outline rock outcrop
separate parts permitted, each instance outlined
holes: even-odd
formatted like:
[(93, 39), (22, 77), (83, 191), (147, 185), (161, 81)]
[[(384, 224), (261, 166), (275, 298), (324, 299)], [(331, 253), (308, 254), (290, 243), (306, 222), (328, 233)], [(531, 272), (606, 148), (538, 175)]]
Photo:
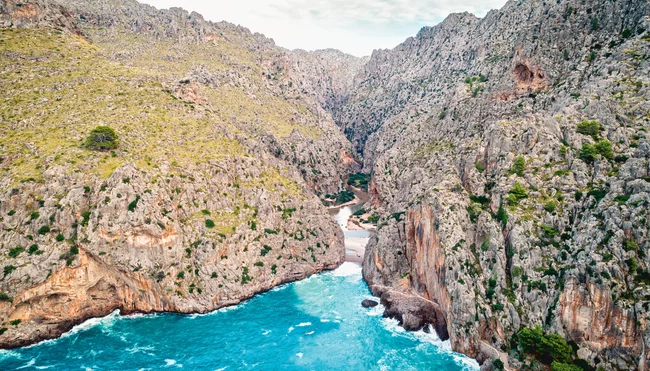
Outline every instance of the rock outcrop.
[[(236, 303), (275, 286), (337, 267), (344, 259), (343, 235), (315, 193), (337, 192), (348, 173), (358, 168), (351, 147), (321, 103), (300, 89), (302, 76), (278, 69), (284, 60), (291, 64), (292, 54), (260, 35), (227, 23), (214, 24), (179, 9), (160, 10), (132, 1), (7, 1), (1, 2), (0, 65), (3, 100), (0, 104), (0, 263), (0, 348), (12, 348), (55, 337), (88, 318), (107, 315), (118, 308), (122, 313), (171, 311), (184, 313), (205, 312)], [(111, 126), (119, 136), (117, 148), (111, 151), (93, 151), (83, 146), (90, 129), (102, 125)]]
[[(650, 168), (649, 105), (650, 6), (645, 0), (544, 2), (513, 0), (481, 19), (467, 13), (451, 15), (437, 26), (427, 27), (392, 50), (376, 50), (370, 59), (359, 59), (331, 50), (310, 53), (284, 50), (265, 37), (229, 23), (213, 23), (179, 9), (159, 10), (132, 0), (3, 1), (0, 5), (0, 81), (5, 98), (0, 104), (0, 240), (2, 244), (0, 292), (0, 347), (13, 347), (56, 336), (82, 320), (118, 309), (126, 313), (160, 311), (201, 312), (232, 304), (277, 285), (337, 266), (344, 257), (343, 236), (316, 196), (339, 191), (350, 171), (372, 173), (366, 215), (379, 218), (376, 236), (367, 244), (363, 274), (375, 295), (380, 296), (387, 313), (411, 330), (433, 327), (455, 350), (479, 359), (487, 369), (497, 357), (510, 369), (546, 368), (522, 353), (513, 334), (537, 325), (576, 344), (573, 358), (586, 368), (647, 370), (650, 359), (650, 264), (649, 243)], [(82, 144), (90, 129), (101, 124), (113, 127), (119, 135), (119, 147), (111, 152), (89, 151)]]
[(453, 349), (482, 360), (510, 355), (509, 368), (539, 367), (516, 359), (517, 341), (512, 337), (523, 328), (541, 325), (547, 333), (557, 333), (578, 345), (576, 358), (603, 369), (648, 369), (650, 293), (647, 213), (650, 200), (648, 113), (650, 7), (646, 1), (557, 2), (513, 1), (479, 19), (470, 14), (452, 14), (439, 25), (428, 27), (392, 50), (376, 50), (355, 81), (351, 95), (336, 119), (363, 158), (364, 171), (372, 174), (370, 212), (380, 216), (377, 235), (367, 246), (363, 275), (372, 288), (388, 289), (435, 303), (443, 314)]

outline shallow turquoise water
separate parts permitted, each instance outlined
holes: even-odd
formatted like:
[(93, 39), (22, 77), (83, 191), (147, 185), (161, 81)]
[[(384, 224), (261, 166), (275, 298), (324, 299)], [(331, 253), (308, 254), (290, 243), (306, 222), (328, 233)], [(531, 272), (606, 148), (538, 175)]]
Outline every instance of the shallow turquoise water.
[(282, 286), (239, 305), (209, 314), (187, 316), (168, 314), (122, 317), (115, 313), (105, 318), (91, 320), (77, 327), (61, 338), (18, 350), (0, 352), (0, 370), (24, 369), (81, 370), (172, 370), (181, 368), (188, 370), (455, 370), (473, 370), (478, 368), (475, 362), (450, 351), (448, 345), (425, 333), (408, 333), (400, 329), (394, 321), (381, 318), (381, 307), (368, 310), (360, 306), (361, 300), (372, 297), (361, 277), (360, 268), (351, 263), (346, 263), (336, 271), (313, 276), (307, 280)]

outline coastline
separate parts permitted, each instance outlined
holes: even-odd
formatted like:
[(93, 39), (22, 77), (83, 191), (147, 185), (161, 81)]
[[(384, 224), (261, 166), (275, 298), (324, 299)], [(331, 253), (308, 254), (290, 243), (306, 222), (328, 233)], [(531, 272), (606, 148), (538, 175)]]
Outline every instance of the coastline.
[[(56, 340), (69, 333), (76, 327), (80, 326), (89, 321), (104, 318), (118, 312), (118, 316), (126, 316), (160, 314), (177, 314), (182, 315), (205, 314), (217, 311), (226, 308), (235, 306), (256, 296), (265, 293), (283, 285), (306, 279), (313, 275), (337, 269), (345, 262), (350, 262), (362, 267), (366, 244), (370, 238), (366, 237), (350, 237), (346, 234), (351, 231), (367, 230), (353, 223), (348, 214), (345, 226), (340, 226), (344, 236), (343, 242), (345, 254), (337, 264), (324, 265), (311, 272), (307, 272), (303, 275), (286, 277), (275, 283), (268, 282), (257, 289), (237, 299), (229, 300), (202, 308), (192, 308), (186, 311), (180, 308), (158, 311), (135, 310), (119, 306), (107, 308), (107, 312), (95, 313), (90, 316), (82, 318), (71, 318), (67, 321), (51, 327), (46, 331), (40, 332), (34, 337), (15, 339), (11, 342), (3, 344), (0, 348), (2, 350), (11, 350), (34, 346), (44, 342)], [(362, 198), (355, 194), (355, 199), (348, 205), (339, 205), (337, 208), (339, 212), (346, 207), (362, 204)], [(348, 229), (346, 225), (355, 225), (355, 227)], [(355, 193), (361, 193), (361, 190), (355, 189)], [(335, 218), (338, 213), (331, 215)]]

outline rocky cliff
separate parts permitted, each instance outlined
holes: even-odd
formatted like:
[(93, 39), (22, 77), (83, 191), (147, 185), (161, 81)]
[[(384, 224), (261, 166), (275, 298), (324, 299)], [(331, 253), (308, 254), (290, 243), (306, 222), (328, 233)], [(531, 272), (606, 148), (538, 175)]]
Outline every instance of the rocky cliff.
[[(317, 99), (303, 91), (304, 76), (293, 72), (294, 55), (262, 36), (228, 23), (212, 23), (179, 9), (160, 10), (132, 1), (4, 1), (0, 2), (0, 84), (3, 94), (0, 110), (0, 267), (0, 348), (13, 348), (56, 336), (88, 318), (106, 315), (118, 308), (123, 313), (167, 311), (204, 312), (235, 303), (275, 286), (338, 266), (344, 258), (343, 235), (315, 193), (337, 192), (347, 174), (357, 168), (350, 145)], [(119, 136), (117, 148), (105, 151), (88, 149), (83, 142), (95, 126), (110, 126)], [(351, 85), (352, 73), (346, 73), (334, 83)]]
[(372, 173), (372, 211), (380, 217), (377, 236), (368, 244), (363, 275), (376, 293), (402, 293), (431, 302), (442, 311), (453, 349), (480, 359), (500, 357), (508, 369), (541, 369), (549, 359), (535, 360), (535, 352), (526, 352), (513, 334), (539, 324), (547, 334), (559, 334), (574, 345), (573, 355), (554, 368), (575, 366), (587, 369), (648, 369), (650, 283), (648, 247), (650, 191), (649, 95), (650, 7), (646, 1), (513, 1), (479, 19), (470, 14), (452, 14), (436, 27), (426, 28), (394, 49), (376, 51), (356, 79), (350, 97), (336, 119), (364, 159), (364, 171)]
[[(119, 309), (126, 313), (160, 311), (203, 312), (239, 301), (281, 283), (337, 266), (344, 256), (342, 236), (316, 195), (339, 191), (348, 172), (371, 172), (369, 215), (378, 218), (378, 232), (366, 249), (364, 277), (392, 315), (412, 330), (432, 324), (442, 339), (450, 338), (453, 349), (479, 359), (481, 366), (514, 369), (648, 369), (650, 286), (647, 215), (650, 203), (649, 83), (650, 7), (646, 1), (511, 1), (480, 19), (470, 14), (454, 14), (391, 50), (375, 51), (370, 59), (358, 59), (333, 50), (311, 52), (283, 50), (263, 36), (231, 24), (206, 22), (200, 15), (178, 9), (160, 10), (132, 1), (89, 0), (0, 1), (0, 84), (5, 95), (0, 104), (0, 229), (2, 277), (0, 281), (0, 346), (13, 347), (56, 336), (78, 322)], [(82, 146), (92, 128), (102, 125), (113, 127), (120, 136), (118, 149), (102, 152)]]

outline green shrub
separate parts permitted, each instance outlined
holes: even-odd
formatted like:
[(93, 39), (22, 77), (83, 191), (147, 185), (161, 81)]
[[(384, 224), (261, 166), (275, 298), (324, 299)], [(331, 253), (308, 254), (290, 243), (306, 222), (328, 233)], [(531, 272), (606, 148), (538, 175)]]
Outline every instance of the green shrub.
[(496, 312), (497, 311), (503, 311), (504, 307), (504, 305), (500, 303), (496, 303), (491, 306), (492, 310)]
[(528, 196), (524, 187), (518, 182), (516, 182), (514, 186), (509, 192), (508, 200), (510, 205), (514, 205), (513, 206), (518, 204), (520, 200), (527, 198)]
[(486, 297), (489, 301), (490, 300), (494, 297), (495, 293), (496, 285), (497, 287), (497, 282), (496, 278), (490, 278), (488, 281), (488, 288), (486, 291)]
[(563, 337), (557, 334), (548, 334), (543, 337), (539, 346), (542, 354), (542, 361), (545, 357), (549, 361), (570, 362), (572, 357), (573, 349), (566, 341)]
[(273, 249), (270, 246), (266, 245), (264, 245), (263, 248), (260, 253), (261, 256), (265, 256)]
[(632, 36), (632, 30), (628, 28), (627, 28), (623, 30), (621, 35), (623, 39), (626, 39)]
[(509, 218), (507, 213), (503, 206), (500, 206), (495, 216), (495, 218), (501, 222), (503, 229), (506, 226)]
[(607, 195), (607, 191), (603, 189), (597, 188), (595, 188), (588, 192), (589, 197), (590, 196), (592, 196), (597, 200), (595, 201), (599, 202)]
[(554, 371), (583, 371), (583, 368), (580, 367), (576, 365), (558, 362), (553, 361), (551, 365), (551, 370)]
[(594, 146), (588, 143), (584, 143), (580, 151), (579, 156), (583, 161), (589, 163), (593, 162), (596, 158), (596, 150)]
[(365, 214), (366, 212), (366, 210), (362, 208), (358, 210), (351, 215), (356, 216), (360, 216)]
[(38, 211), (32, 211), (30, 214), (30, 220), (34, 220), (38, 219), (40, 215)]
[(511, 170), (511, 173), (516, 174), (519, 176), (523, 176), (525, 169), (525, 160), (523, 156), (519, 156), (514, 160), (513, 167)]
[(247, 283), (252, 281), (252, 279), (249, 275), (248, 273), (249, 273), (248, 267), (244, 266), (243, 268), (242, 266), (242, 274), (241, 283), (242, 285), (247, 284)]
[(17, 269), (15, 266), (10, 265), (3, 267), (3, 274), (4, 274), (3, 278)]
[(504, 364), (501, 360), (497, 358), (492, 361), (492, 365), (494, 370), (504, 370), (505, 365)]
[(638, 248), (638, 246), (635, 241), (631, 240), (625, 240), (624, 245), (623, 247), (625, 251), (630, 251), (637, 250)]
[(56, 237), (56, 241), (59, 242), (61, 242), (65, 240), (65, 236), (64, 238), (63, 234), (59, 233)]
[(598, 136), (601, 129), (600, 124), (596, 121), (592, 121), (586, 120), (578, 124), (577, 128), (577, 132), (584, 135), (588, 135), (592, 137), (596, 141), (598, 140)]
[(0, 301), (11, 302), (12, 302), (12, 298), (7, 294), (4, 292), (0, 292)]
[(84, 145), (86, 148), (94, 150), (112, 150), (118, 148), (118, 137), (114, 130), (107, 126), (98, 126), (91, 131), (89, 135), (86, 139)]
[(267, 234), (273, 234), (277, 235), (278, 233), (278, 231), (276, 230), (265, 228), (264, 231)]
[(0, 336), (4, 334), (8, 329), (6, 327), (2, 327), (1, 329), (0, 327)]
[(8, 216), (12, 216), (15, 215), (16, 211), (14, 210), (10, 210), (7, 214)]
[(544, 210), (548, 211), (546, 212), (551, 212), (551, 213), (555, 211), (556, 207), (556, 203), (552, 200), (548, 202), (544, 205)]
[(635, 272), (638, 268), (638, 263), (635, 257), (631, 257), (631, 258), (626, 260), (626, 262), (629, 268), (630, 272)]
[(45, 235), (45, 234), (50, 232), (50, 227), (46, 225), (47, 226), (42, 226), (38, 231), (39, 235)]
[(82, 220), (81, 224), (82, 226), (86, 226), (88, 225), (91, 214), (91, 212), (89, 211), (85, 211), (80, 215), (82, 216)]
[(630, 195), (619, 195), (615, 197), (614, 200), (615, 201), (621, 205), (625, 204), (630, 198)]
[(140, 197), (141, 196), (137, 195), (134, 201), (133, 201), (128, 205), (128, 209), (130, 212), (134, 212), (140, 199)]
[(471, 205), (466, 208), (466, 210), (469, 214), (469, 218), (472, 223), (476, 223), (480, 214), (480, 210), (476, 210), (476, 208), (472, 205)]
[(353, 192), (347, 189), (345, 189), (337, 194), (335, 198), (335, 204), (338, 205), (344, 204), (354, 200), (355, 196)]
[(291, 217), (296, 210), (295, 208), (290, 208), (286, 209), (283, 209), (282, 214), (282, 219), (287, 219)]
[(370, 174), (358, 173), (356, 173), (349, 176), (347, 184), (354, 187), (363, 189), (367, 191), (368, 190), (368, 186), (370, 179)]
[(259, 261), (253, 264), (255, 265), (253, 266), (262, 267), (264, 266), (264, 263), (260, 261)]
[(184, 279), (185, 275), (184, 276), (184, 271), (180, 271), (177, 275), (177, 278), (180, 279)]
[(482, 207), (486, 207), (490, 202), (490, 200), (488, 197), (484, 196), (475, 196), (473, 195), (469, 197), (472, 202), (478, 203), (482, 205)]
[(602, 140), (598, 142), (597, 142), (595, 146), (595, 149), (596, 153), (600, 154), (600, 155), (608, 160), (612, 160), (614, 156), (611, 142), (608, 140)]
[(477, 163), (476, 161), (475, 168), (480, 172), (484, 172), (486, 169), (486, 167), (483, 161), (478, 161)]
[(379, 220), (379, 216), (373, 215), (372, 215), (368, 217), (368, 222), (374, 224), (376, 224)]
[(210, 229), (215, 227), (215, 225), (214, 221), (210, 219), (206, 219), (205, 222), (205, 226)]
[(21, 322), (21, 320), (19, 319), (14, 320), (10, 321), (10, 325), (14, 326), (14, 327), (19, 325)]
[(551, 226), (545, 224), (541, 224), (540, 227), (542, 230), (546, 238), (551, 238), (555, 237), (560, 234), (559, 233), (556, 229)]
[(25, 251), (25, 247), (23, 246), (17, 246), (17, 247), (10, 249), (8, 255), (9, 257), (14, 258), (21, 254), (21, 253)]
[(273, 264), (271, 268), (271, 270), (272, 274), (276, 274), (277, 265), (275, 264)]
[(540, 326), (536, 326), (533, 328), (525, 328), (520, 331), (517, 335), (519, 345), (525, 353), (533, 354), (537, 352), (537, 348), (541, 341), (544, 336), (543, 330)]
[(29, 255), (33, 255), (33, 254), (38, 252), (39, 250), (39, 248), (37, 244), (34, 244), (29, 247), (28, 252)]

